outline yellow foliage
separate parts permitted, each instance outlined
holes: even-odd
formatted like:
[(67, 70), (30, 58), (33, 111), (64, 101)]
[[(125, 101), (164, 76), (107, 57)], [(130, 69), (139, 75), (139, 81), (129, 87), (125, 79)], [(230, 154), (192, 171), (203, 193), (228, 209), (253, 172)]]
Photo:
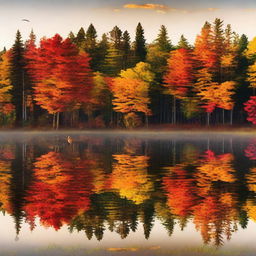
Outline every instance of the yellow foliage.
[(246, 205), (244, 206), (244, 210), (245, 209), (247, 213), (251, 220), (252, 219), (255, 223), (256, 221), (256, 205), (252, 202), (254, 201), (248, 200), (247, 199)]
[(247, 48), (246, 55), (248, 57), (253, 57), (256, 53), (256, 37), (254, 37), (249, 43)]
[(248, 70), (248, 74), (246, 75), (248, 75), (247, 80), (250, 84), (250, 85), (252, 88), (256, 88), (256, 61), (253, 65), (249, 66)]
[(128, 155), (122, 154), (124, 155), (114, 155), (114, 158), (116, 161), (113, 166), (112, 179), (112, 188), (119, 191), (120, 196), (128, 199), (133, 201), (137, 204), (141, 204), (144, 201), (150, 198), (149, 192), (153, 190), (153, 183), (149, 180), (147, 172), (148, 162), (148, 156), (140, 156)]
[(247, 185), (249, 190), (255, 192), (256, 192), (256, 168), (252, 168), (250, 171), (250, 173), (246, 175), (246, 178), (245, 176), (248, 185)]

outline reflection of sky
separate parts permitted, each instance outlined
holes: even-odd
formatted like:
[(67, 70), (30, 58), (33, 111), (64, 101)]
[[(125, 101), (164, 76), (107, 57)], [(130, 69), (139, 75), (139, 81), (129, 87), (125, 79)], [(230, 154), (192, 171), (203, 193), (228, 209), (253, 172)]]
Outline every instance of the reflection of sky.
[[(10, 1), (0, 0), (0, 49), (4, 46), (11, 47), (17, 29), (21, 30), (24, 38), (26, 39), (32, 27), (38, 37), (51, 36), (57, 32), (66, 37), (71, 30), (77, 32), (81, 26), (87, 28), (91, 22), (96, 26), (99, 36), (104, 32), (109, 32), (113, 26), (118, 25), (123, 30), (128, 30), (133, 38), (135, 28), (138, 22), (141, 21), (145, 29), (146, 37), (150, 43), (156, 36), (159, 28), (161, 24), (165, 24), (169, 31), (172, 41), (176, 43), (182, 32), (192, 42), (206, 20), (212, 21), (217, 17), (224, 19), (226, 23), (231, 23), (238, 33), (245, 33), (251, 38), (254, 36), (256, 24), (255, 13), (256, 15), (256, 2), (253, 0), (237, 1), (239, 0), (214, 0), (209, 1), (203, 0), (172, 0), (142, 1), (138, 0), (134, 1), (122, 0), (96, 0), (92, 1), (76, 0), (14, 0)], [(131, 6), (131, 4), (140, 6), (140, 8), (124, 8), (124, 6)], [(30, 19), (31, 23), (22, 22), (22, 18)], [(146, 4), (155, 4), (148, 8), (142, 8)]]
[[(106, 229), (103, 240), (99, 242), (94, 238), (89, 241), (83, 232), (75, 232), (71, 234), (66, 226), (62, 227), (59, 231), (56, 231), (52, 228), (46, 228), (40, 227), (39, 221), (36, 221), (37, 227), (31, 232), (27, 223), (22, 223), (22, 228), (19, 236), (19, 240), (15, 241), (16, 234), (12, 217), (5, 215), (6, 216), (0, 215), (0, 222), (1, 229), (0, 234), (0, 240), (1, 252), (5, 251), (20, 252), (33, 251), (35, 250), (44, 253), (45, 248), (61, 248), (74, 249), (79, 248), (83, 250), (90, 250), (95, 248), (104, 250), (108, 248), (144, 248), (148, 249), (154, 247), (159, 247), (163, 249), (172, 250), (176, 248), (189, 248), (202, 246), (202, 242), (200, 233), (196, 231), (192, 222), (189, 222), (185, 229), (182, 232), (176, 224), (172, 237), (167, 236), (167, 232), (157, 219), (156, 219), (150, 238), (147, 240), (144, 239), (143, 229), (141, 223), (138, 228), (138, 229), (135, 233), (131, 232), (126, 239), (121, 239), (119, 235)], [(242, 251), (246, 249), (255, 249), (256, 223), (249, 221), (247, 229), (243, 229), (239, 228), (238, 232), (235, 232), (229, 242), (225, 242), (223, 249), (232, 249), (239, 247)], [(153, 255), (157, 255), (157, 251), (155, 251)]]

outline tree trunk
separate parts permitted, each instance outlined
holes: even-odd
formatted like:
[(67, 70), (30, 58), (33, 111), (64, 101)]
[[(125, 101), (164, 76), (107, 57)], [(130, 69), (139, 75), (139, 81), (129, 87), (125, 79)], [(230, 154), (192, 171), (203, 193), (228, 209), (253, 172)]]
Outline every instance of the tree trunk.
[(173, 113), (172, 124), (176, 124), (176, 99), (174, 95), (173, 97)]
[(148, 128), (148, 117), (145, 113), (145, 118), (146, 128)]
[(207, 112), (207, 126), (211, 125), (210, 124), (210, 112)]
[(56, 117), (56, 113), (54, 113), (53, 116), (53, 121), (52, 126), (53, 124), (53, 129), (55, 129)]
[(56, 126), (56, 130), (60, 129), (59, 128), (59, 119), (60, 113), (58, 111), (57, 115)]
[(223, 126), (225, 123), (225, 109), (222, 109), (222, 114)]
[(233, 125), (233, 108), (230, 112), (230, 125)]

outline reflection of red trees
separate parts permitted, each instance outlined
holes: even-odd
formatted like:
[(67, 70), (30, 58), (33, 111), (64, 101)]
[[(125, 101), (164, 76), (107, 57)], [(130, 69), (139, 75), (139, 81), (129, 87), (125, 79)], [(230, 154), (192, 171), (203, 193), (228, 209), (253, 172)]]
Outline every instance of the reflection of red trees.
[(232, 166), (233, 156), (234, 155), (230, 154), (215, 155), (215, 153), (210, 150), (208, 150), (205, 154), (203, 159), (202, 159), (200, 164), (197, 169), (198, 170), (196, 175), (197, 185), (200, 189), (199, 193), (206, 193), (211, 190), (211, 189), (213, 182), (225, 182), (230, 183), (235, 181), (235, 179), (234, 175), (235, 171)]
[(245, 152), (245, 156), (249, 158), (251, 160), (256, 160), (256, 141), (254, 141), (248, 145), (244, 152)]
[(188, 171), (183, 168), (185, 166), (179, 165), (174, 167), (170, 168), (171, 174), (169, 177), (165, 177), (163, 180), (164, 189), (166, 193), (168, 200), (168, 205), (171, 210), (173, 214), (177, 215), (180, 217), (185, 217), (189, 216), (192, 212), (193, 208), (196, 203), (198, 199), (196, 192), (195, 182), (194, 178), (190, 175)]
[(35, 167), (34, 172), (35, 180), (28, 192), (26, 199), (27, 203), (24, 207), (24, 209), (27, 215), (27, 219), (33, 226), (33, 221), (35, 217), (39, 217), (41, 222), (45, 226), (52, 226), (57, 230), (64, 224), (69, 223), (73, 217), (82, 211), (88, 210), (90, 204), (89, 197), (92, 192), (91, 175), (88, 171), (89, 162), (87, 160), (75, 159), (68, 160), (64, 158), (64, 156), (59, 153), (53, 152), (49, 152), (49, 153), (38, 158), (34, 165)]

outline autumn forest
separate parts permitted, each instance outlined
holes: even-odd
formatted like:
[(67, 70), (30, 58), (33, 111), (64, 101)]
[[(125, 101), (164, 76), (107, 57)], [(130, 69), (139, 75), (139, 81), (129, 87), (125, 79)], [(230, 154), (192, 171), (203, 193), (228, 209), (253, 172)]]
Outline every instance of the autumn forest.
[(122, 128), (147, 127), (151, 125), (171, 124), (176, 125), (188, 124), (209, 126), (211, 125), (256, 124), (256, 37), (250, 42), (245, 34), (239, 35), (233, 31), (231, 25), (224, 25), (223, 21), (217, 18), (212, 23), (206, 22), (197, 36), (194, 44), (190, 44), (183, 34), (177, 45), (173, 45), (172, 41), (165, 26), (161, 26), (156, 39), (151, 43), (147, 43), (144, 34), (144, 29), (141, 23), (137, 24), (135, 40), (132, 42), (129, 31), (122, 31), (117, 25), (109, 32), (98, 37), (96, 29), (91, 23), (88, 29), (81, 28), (78, 32), (70, 32), (68, 38), (62, 38), (58, 33), (51, 38), (43, 38), (37, 44), (36, 36), (32, 30), (28, 40), (23, 41), (21, 33), (17, 31), (15, 42), (10, 49), (4, 49), (0, 54), (0, 125), (4, 128), (33, 127), (60, 128)]

